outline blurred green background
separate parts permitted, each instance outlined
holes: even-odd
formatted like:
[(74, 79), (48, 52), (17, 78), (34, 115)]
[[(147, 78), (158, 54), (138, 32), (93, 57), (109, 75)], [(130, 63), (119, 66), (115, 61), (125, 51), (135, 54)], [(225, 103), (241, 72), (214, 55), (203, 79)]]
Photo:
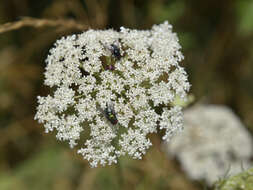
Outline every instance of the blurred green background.
[[(104, 29), (112, 28), (117, 29), (121, 26), (140, 29), (148, 29), (153, 25), (168, 20), (173, 26), (174, 31), (178, 34), (180, 42), (185, 59), (182, 64), (186, 69), (189, 75), (189, 79), (192, 84), (191, 93), (195, 95), (195, 100), (207, 103), (228, 105), (238, 114), (251, 133), (253, 132), (253, 0), (247, 0), (191, 0), (96, 0), (42, 0), (38, 1), (28, 0), (1, 0), (0, 5), (0, 24), (15, 22), (13, 28), (9, 24), (0, 26), (0, 190), (29, 190), (110, 189), (139, 189), (201, 190), (205, 187), (203, 183), (190, 181), (181, 170), (179, 164), (173, 160), (169, 160), (160, 147), (161, 142), (158, 136), (152, 136), (153, 146), (141, 162), (126, 158), (121, 159), (123, 182), (120, 178), (116, 166), (109, 166), (102, 168), (91, 169), (86, 161), (66, 144), (56, 141), (54, 134), (45, 134), (42, 126), (33, 120), (37, 103), (36, 95), (48, 95), (49, 89), (43, 85), (43, 73), (45, 65), (44, 61), (49, 50), (57, 39), (64, 35), (79, 33), (85, 28)], [(26, 17), (53, 20), (51, 24), (48, 20), (36, 20), (28, 19), (21, 21)]]

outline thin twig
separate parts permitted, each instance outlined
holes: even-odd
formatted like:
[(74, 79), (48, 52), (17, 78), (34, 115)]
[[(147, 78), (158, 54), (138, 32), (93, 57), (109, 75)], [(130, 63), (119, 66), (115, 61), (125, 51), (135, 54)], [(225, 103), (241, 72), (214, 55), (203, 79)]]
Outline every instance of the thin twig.
[(20, 28), (28, 26), (37, 28), (46, 27), (62, 27), (68, 29), (72, 28), (74, 29), (81, 30), (85, 30), (89, 28), (87, 25), (84, 25), (73, 20), (69, 19), (59, 19), (55, 20), (45, 19), (39, 19), (28, 17), (24, 17), (19, 21), (6, 23), (2, 25), (0, 25), (0, 33), (2, 33), (14, 30), (20, 29)]

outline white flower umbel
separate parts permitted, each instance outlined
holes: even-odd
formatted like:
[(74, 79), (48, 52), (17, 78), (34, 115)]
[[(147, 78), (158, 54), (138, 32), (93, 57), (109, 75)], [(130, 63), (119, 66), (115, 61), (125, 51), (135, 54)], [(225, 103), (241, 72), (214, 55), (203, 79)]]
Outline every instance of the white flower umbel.
[(159, 25), (154, 25), (151, 30), (133, 30), (122, 27), (119, 32), (112, 30), (89, 30), (81, 34), (64, 37), (55, 43), (46, 60), (45, 84), (53, 89), (53, 94), (45, 97), (38, 97), (38, 105), (35, 119), (44, 124), (46, 132), (55, 130), (57, 139), (69, 142), (70, 147), (78, 146), (78, 153), (82, 154), (84, 158), (90, 161), (91, 166), (95, 167), (99, 164), (103, 165), (116, 163), (118, 157), (127, 154), (135, 159), (141, 159), (152, 144), (146, 135), (164, 129), (164, 140), (170, 140), (171, 136), (182, 128), (182, 114), (181, 108), (172, 105), (176, 97), (185, 98), (190, 86), (187, 80), (187, 75), (183, 68), (178, 65), (183, 58), (176, 34), (172, 32), (172, 26), (166, 22)]
[(206, 179), (207, 184), (211, 186), (214, 182), (228, 174), (229, 175), (233, 175), (240, 172), (253, 164), (250, 160), (253, 154), (253, 149), (252, 138), (239, 119), (230, 109), (224, 106), (210, 105), (197, 105), (185, 111), (184, 116), (184, 121), (185, 127), (184, 131), (171, 140), (167, 145), (166, 149), (169, 153), (169, 155), (173, 155), (177, 157), (182, 165), (182, 167), (191, 178), (197, 180)]

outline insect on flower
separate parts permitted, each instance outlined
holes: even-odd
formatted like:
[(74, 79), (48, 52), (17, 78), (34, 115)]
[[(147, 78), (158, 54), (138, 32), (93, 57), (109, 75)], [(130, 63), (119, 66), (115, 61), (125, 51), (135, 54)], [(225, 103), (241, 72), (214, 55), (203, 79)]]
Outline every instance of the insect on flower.
[(118, 122), (118, 121), (115, 110), (114, 109), (114, 104), (111, 102), (107, 103), (106, 104), (106, 108), (104, 109), (100, 108), (102, 107), (97, 107), (99, 110), (104, 116), (112, 125), (116, 125)]
[(121, 56), (120, 49), (117, 45), (113, 44), (111, 44), (110, 50), (113, 56), (118, 60), (120, 60)]
[(105, 45), (105, 44), (101, 42), (101, 43), (105, 49), (109, 50), (114, 58), (117, 60), (120, 60), (121, 56), (121, 52), (119, 47), (118, 42), (115, 42), (109, 46), (110, 45)]
[(114, 71), (115, 69), (115, 61), (120, 60), (121, 56), (121, 54), (120, 49), (118, 45), (116, 45), (116, 43), (111, 44), (110, 46), (105, 44), (100, 41), (100, 42), (107, 51), (111, 53), (111, 57), (106, 57), (102, 63), (104, 69), (107, 70)]
[(111, 101), (110, 103), (107, 103), (105, 110), (104, 110), (106, 118), (110, 121), (111, 124), (116, 125), (118, 122), (118, 118), (117, 120), (116, 114), (114, 109), (114, 105)]

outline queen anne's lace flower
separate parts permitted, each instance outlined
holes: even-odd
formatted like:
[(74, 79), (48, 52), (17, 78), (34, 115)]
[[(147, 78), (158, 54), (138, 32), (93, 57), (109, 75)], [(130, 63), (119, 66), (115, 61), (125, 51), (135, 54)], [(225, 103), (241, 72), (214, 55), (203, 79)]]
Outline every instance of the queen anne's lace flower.
[(38, 106), (35, 119), (44, 124), (46, 132), (56, 130), (58, 140), (68, 141), (71, 147), (80, 146), (78, 153), (82, 154), (84, 158), (90, 161), (91, 166), (95, 167), (99, 164), (109, 164), (116, 163), (119, 156), (127, 154), (136, 159), (141, 159), (151, 144), (150, 140), (146, 137), (148, 133), (153, 133), (160, 129), (165, 129), (164, 139), (169, 140), (173, 134), (182, 128), (182, 117), (181, 108), (173, 105), (173, 101), (178, 97), (185, 98), (190, 86), (187, 80), (187, 75), (183, 68), (178, 64), (183, 58), (176, 34), (172, 32), (172, 26), (166, 22), (160, 25), (154, 25), (151, 30), (132, 30), (121, 27), (119, 32), (112, 30), (89, 30), (81, 34), (64, 37), (56, 42), (46, 60), (45, 84), (55, 90), (53, 96), (38, 97)]
[(185, 130), (168, 143), (166, 148), (170, 156), (175, 155), (180, 162), (184, 171), (187, 173), (190, 178), (197, 180), (205, 180), (210, 187), (216, 181), (227, 174), (234, 175), (247, 168), (252, 167), (252, 163), (251, 159), (253, 154), (253, 142), (252, 138), (236, 115), (228, 108), (224, 106), (212, 105), (200, 105), (193, 106), (193, 107), (185, 111), (184, 116), (185, 126)]

